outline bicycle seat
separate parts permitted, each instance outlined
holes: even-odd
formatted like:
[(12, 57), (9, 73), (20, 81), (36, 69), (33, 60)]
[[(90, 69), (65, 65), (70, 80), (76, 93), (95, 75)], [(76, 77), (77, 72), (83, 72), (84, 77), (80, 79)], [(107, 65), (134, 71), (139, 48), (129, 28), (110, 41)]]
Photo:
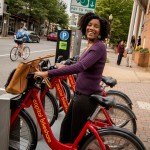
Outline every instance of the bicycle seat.
[(99, 104), (103, 107), (106, 107), (104, 108), (109, 109), (111, 107), (115, 106), (115, 101), (114, 97), (110, 96), (105, 97), (98, 95), (92, 94), (90, 97), (91, 100), (94, 101)]
[(108, 86), (112, 87), (116, 85), (117, 84), (117, 80), (109, 76), (108, 77), (104, 76), (102, 76), (102, 81)]

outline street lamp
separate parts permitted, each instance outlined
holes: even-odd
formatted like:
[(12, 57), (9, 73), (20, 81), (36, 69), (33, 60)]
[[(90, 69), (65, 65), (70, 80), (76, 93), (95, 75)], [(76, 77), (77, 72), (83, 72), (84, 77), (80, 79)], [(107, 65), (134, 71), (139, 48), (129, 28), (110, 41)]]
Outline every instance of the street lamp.
[(109, 39), (111, 39), (111, 24), (113, 19), (113, 15), (111, 14), (110, 13), (109, 18), (110, 28), (110, 32)]

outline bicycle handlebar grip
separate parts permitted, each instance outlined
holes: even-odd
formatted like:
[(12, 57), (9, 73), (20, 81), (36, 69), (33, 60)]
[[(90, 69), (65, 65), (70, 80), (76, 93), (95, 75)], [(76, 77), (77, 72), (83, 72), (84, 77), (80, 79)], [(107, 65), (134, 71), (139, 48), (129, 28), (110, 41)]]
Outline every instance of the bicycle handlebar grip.
[(44, 77), (38, 76), (37, 75), (35, 79), (37, 84), (40, 84), (42, 82), (43, 78)]
[(60, 63), (62, 61), (63, 57), (61, 54), (60, 57), (59, 55), (56, 61), (56, 63)]

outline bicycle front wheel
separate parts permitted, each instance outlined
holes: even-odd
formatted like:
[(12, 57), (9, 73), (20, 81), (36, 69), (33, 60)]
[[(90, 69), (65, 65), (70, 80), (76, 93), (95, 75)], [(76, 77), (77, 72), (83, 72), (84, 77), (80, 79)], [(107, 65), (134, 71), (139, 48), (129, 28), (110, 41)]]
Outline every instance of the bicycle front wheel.
[(26, 60), (30, 55), (30, 48), (26, 46), (23, 48), (23, 59)]
[(9, 144), (9, 150), (34, 150), (36, 149), (37, 141), (37, 132), (36, 127), (33, 121), (26, 111), (24, 110), (22, 110), (17, 117), (15, 121), (11, 127), (10, 127)]
[[(106, 129), (99, 130), (99, 135), (104, 144), (106, 148), (106, 150), (146, 150), (143, 144), (138, 137), (137, 137), (133, 134), (117, 129), (118, 130), (111, 128), (104, 128)], [(95, 136), (96, 135), (91, 134), (91, 135), (87, 137), (79, 150), (102, 150)]]
[(17, 47), (13, 47), (10, 52), (10, 58), (12, 61), (16, 61), (18, 58), (18, 48)]
[[(118, 127), (126, 129), (131, 132), (135, 134), (136, 134), (137, 129), (136, 118), (134, 114), (131, 110), (131, 109), (124, 105), (118, 104), (117, 104), (108, 110), (107, 111), (108, 114), (111, 119), (113, 124)], [(103, 111), (100, 111), (97, 116), (96, 119), (104, 120), (105, 121), (106, 119), (103, 113), (101, 112)]]
[(54, 97), (51, 93), (52, 92), (48, 91), (45, 96), (45, 101), (41, 102), (44, 103), (44, 107), (45, 113), (47, 117), (48, 121), (51, 127), (53, 125), (58, 116), (58, 105), (55, 98)]

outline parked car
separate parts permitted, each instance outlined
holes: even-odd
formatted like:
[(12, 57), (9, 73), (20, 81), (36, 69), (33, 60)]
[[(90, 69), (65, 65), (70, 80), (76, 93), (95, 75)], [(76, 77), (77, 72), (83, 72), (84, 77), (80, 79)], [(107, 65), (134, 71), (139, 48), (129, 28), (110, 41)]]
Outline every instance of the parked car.
[[(38, 34), (33, 31), (25, 31), (26, 33), (29, 37), (31, 41), (31, 42), (35, 42), (39, 43), (40, 42), (40, 38)], [(28, 40), (27, 42), (29, 42)]]
[(54, 33), (49, 33), (47, 36), (47, 40), (57, 41), (57, 32), (52, 32)]
[[(40, 42), (40, 38), (38, 34), (37, 34), (33, 31), (26, 30), (28, 31), (24, 31), (30, 39), (32, 41), (30, 41), (26, 38), (25, 37), (24, 42), (31, 42), (29, 43), (34, 42), (35, 42), (39, 43)], [(14, 35), (14, 39), (16, 35), (16, 34), (15, 32)]]

